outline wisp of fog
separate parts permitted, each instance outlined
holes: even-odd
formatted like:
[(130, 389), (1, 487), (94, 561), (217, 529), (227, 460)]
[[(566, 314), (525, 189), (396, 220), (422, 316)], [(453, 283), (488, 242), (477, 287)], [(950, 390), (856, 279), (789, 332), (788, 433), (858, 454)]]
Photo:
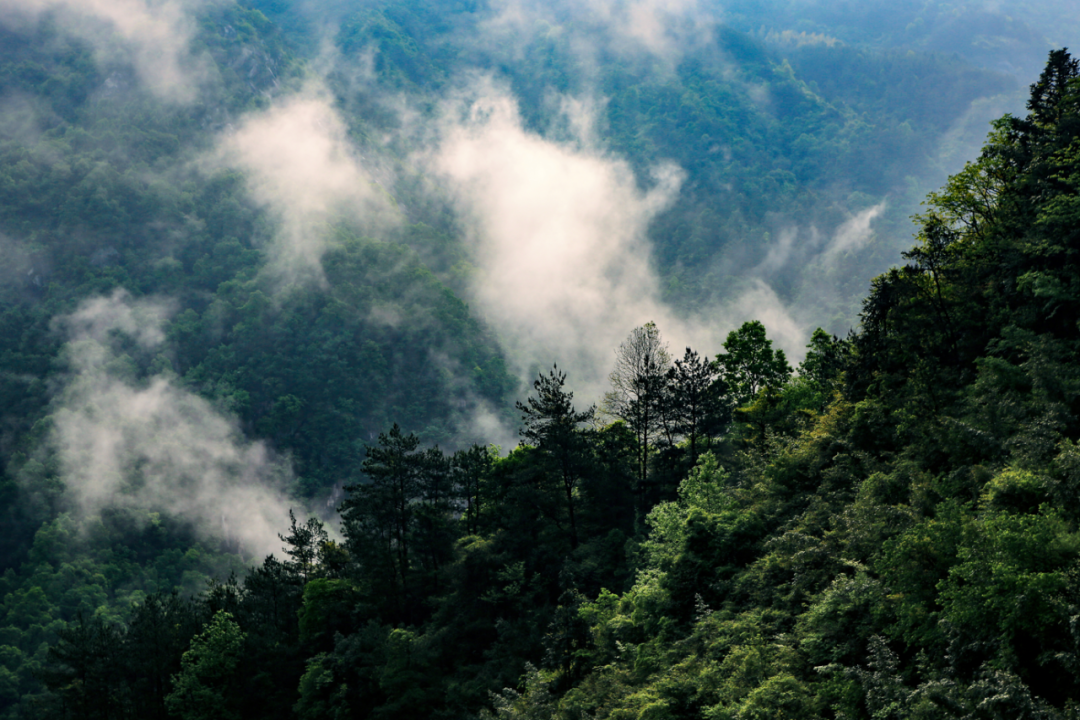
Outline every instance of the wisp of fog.
[(288, 526), (288, 507), (283, 485), (291, 473), (286, 463), (274, 458), (264, 444), (244, 439), (235, 421), (163, 373), (143, 380), (135, 376), (130, 355), (122, 350), (126, 342), (134, 353), (153, 353), (164, 349), (163, 323), (170, 313), (168, 303), (133, 299), (121, 290), (108, 297), (89, 298), (72, 314), (58, 318), (53, 325), (67, 340), (63, 355), (69, 368), (66, 383), (58, 394), (53, 419), (52, 443), (57, 453), (68, 496), (78, 511), (90, 517), (106, 508), (133, 508), (170, 513), (189, 522), (205, 537), (231, 540), (256, 557), (281, 550), (277, 533)]
[(90, 43), (99, 62), (128, 61), (146, 86), (160, 98), (176, 102), (189, 102), (196, 97), (198, 86), (206, 76), (206, 65), (198, 55), (192, 54), (190, 44), (194, 31), (193, 13), (216, 0), (5, 0), (0, 5), (0, 24), (36, 22), (46, 14), (53, 16), (60, 30)]
[(243, 172), (249, 195), (278, 221), (273, 247), (269, 248), (269, 271), (290, 282), (304, 277), (322, 279), (320, 261), (329, 241), (328, 222), (347, 217), (368, 232), (379, 233), (401, 221), (391, 196), (364, 169), (360, 154), (348, 138), (346, 126), (324, 90), (315, 84), (301, 93), (277, 99), (267, 110), (245, 116), (237, 127), (222, 134), (214, 152), (201, 160), (202, 168), (209, 173), (231, 168)]
[(669, 206), (678, 192), (684, 174), (670, 162), (654, 166), (648, 188), (642, 188), (628, 163), (578, 141), (556, 142), (524, 129), (513, 98), (488, 79), (471, 88), (467, 100), (448, 105), (439, 143), (425, 161), (452, 191), (478, 268), (470, 289), (472, 303), (498, 331), (524, 382), (533, 369), (556, 362), (570, 371), (573, 385), (585, 399), (596, 400), (605, 392), (615, 350), (632, 329), (652, 320), (677, 349), (687, 345), (709, 352), (718, 350), (725, 334), (743, 320), (754, 317), (763, 320), (785, 348), (801, 346), (805, 334), (766, 283), (759, 281), (733, 303), (698, 316), (682, 317), (663, 301), (646, 231), (652, 218)]

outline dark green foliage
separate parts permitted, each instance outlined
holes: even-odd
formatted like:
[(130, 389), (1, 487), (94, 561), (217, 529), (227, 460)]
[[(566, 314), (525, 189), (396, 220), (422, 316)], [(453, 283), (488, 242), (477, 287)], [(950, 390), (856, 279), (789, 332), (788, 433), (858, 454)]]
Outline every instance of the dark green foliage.
[(593, 421), (594, 408), (578, 413), (572, 403), (573, 393), (563, 389), (567, 377), (556, 366), (545, 377), (542, 373), (533, 385), (536, 394), (516, 406), (522, 415), (522, 437), (545, 456), (551, 466), (549, 472), (560, 479), (568, 517), (571, 549), (577, 549), (579, 540), (575, 504), (576, 488), (589, 469), (589, 439), (579, 426)]
[[(1080, 334), (1070, 309), (1071, 237), (1043, 220), (1067, 206), (1074, 186), (1047, 179), (1044, 164), (1073, 173), (1072, 141), (1062, 137), (1077, 111), (1076, 66), (1057, 54), (1033, 94), (1031, 117), (1000, 122), (983, 156), (932, 197), (908, 265), (878, 278), (864, 307), (863, 327), (845, 341), (817, 330), (796, 375), (757, 321), (732, 332), (713, 364), (689, 350), (669, 368), (655, 325), (638, 329), (639, 352), (624, 344), (613, 383), (627, 421), (591, 428), (592, 411), (577, 412), (558, 368), (537, 378), (533, 396), (520, 404), (525, 443), (503, 457), (479, 446), (448, 456), (395, 425), (371, 446), (343, 505), (345, 544), (336, 545), (318, 520), (291, 521), (284, 564), (270, 557), (243, 580), (217, 584), (190, 608), (194, 621), (165, 638), (156, 674), (174, 673), (169, 688), (128, 680), (119, 648), (146, 648), (162, 600), (144, 602), (127, 630), (99, 621), (66, 631), (53, 653), (48, 678), (85, 676), (90, 696), (55, 678), (38, 701), (56, 714), (64, 701), (88, 715), (127, 712), (137, 698), (186, 714), (201, 712), (198, 701), (176, 704), (183, 693), (218, 698), (213, 710), (253, 717), (525, 717), (744, 718), (1069, 717), (1077, 699), (1080, 530), (1077, 526)], [(236, 677), (228, 690), (197, 668), (218, 635), (222, 659), (243, 643), (242, 659), (215, 664)], [(24, 624), (48, 605), (39, 592), (9, 600), (12, 621)], [(639, 492), (645, 477), (664, 477), (665, 467), (678, 484), (669, 500)], [(304, 411), (298, 396), (282, 397), (274, 418)], [(640, 404), (648, 402), (654, 425), (640, 423)]]
[(341, 508), (351, 553), (364, 566), (364, 576), (378, 584), (372, 588), (374, 596), (382, 598), (390, 618), (408, 620), (414, 616), (421, 589), (416, 587), (417, 537), (421, 520), (420, 509), (416, 503), (426, 492), (428, 487), (438, 482), (442, 469), (440, 459), (418, 449), (420, 440), (413, 434), (406, 436), (396, 424), (388, 433), (380, 434), (377, 444), (369, 449), (363, 468), (367, 483), (349, 487), (350, 495)]
[(691, 467), (696, 464), (700, 453), (707, 449), (709, 438), (721, 435), (726, 423), (728, 413), (720, 400), (727, 390), (726, 384), (719, 380), (715, 364), (700, 357), (698, 353), (687, 347), (683, 358), (675, 360), (668, 372), (669, 403), (672, 408), (674, 431), (687, 440), (689, 453), (688, 458)]
[(60, 633), (59, 641), (49, 651), (49, 663), (42, 675), (46, 687), (53, 691), (53, 696), (30, 701), (52, 717), (123, 718), (166, 718), (165, 698), (172, 690), (171, 677), (181, 669), (180, 658), (199, 628), (203, 614), (198, 604), (180, 599), (176, 594), (151, 596), (132, 610), (126, 633), (97, 617), (90, 619), (80, 615), (76, 622)]
[(767, 339), (764, 325), (758, 321), (749, 321), (737, 330), (730, 332), (723, 345), (724, 352), (715, 356), (719, 374), (735, 407), (740, 407), (752, 401), (760, 391), (767, 388), (778, 389), (786, 383), (792, 371), (782, 350), (773, 350), (771, 341)]
[[(3, 661), (0, 712), (33, 716), (47, 646), (79, 615), (115, 624), (160, 592), (201, 593), (208, 577), (223, 577), (245, 565), (228, 544), (204, 543), (179, 519), (142, 511), (106, 511), (100, 519), (75, 512), (52, 446), (52, 413), (64, 383), (63, 331), (54, 323), (85, 300), (123, 287), (133, 296), (171, 297), (174, 312), (165, 324), (166, 346), (157, 356), (134, 353), (126, 380), (136, 384), (162, 379), (202, 395), (236, 417), (245, 432), (264, 439), (297, 460), (296, 496), (324, 498), (353, 475), (369, 442), (388, 417), (400, 418), (430, 438), (457, 441), (464, 397), (500, 404), (512, 383), (492, 338), (458, 298), (403, 243), (362, 240), (350, 229), (327, 228), (331, 249), (323, 260), (330, 294), (297, 287), (280, 292), (261, 274), (273, 228), (266, 213), (248, 199), (243, 177), (233, 172), (196, 173), (192, 161), (211, 150), (216, 134), (245, 112), (265, 107), (269, 94), (294, 90), (302, 68), (272, 24), (256, 11), (228, 3), (211, 6), (198, 18), (194, 48), (209, 64), (206, 84), (192, 105), (162, 103), (139, 86), (130, 68), (100, 63), (91, 49), (49, 21), (0, 27), (0, 269), (0, 435), (0, 571), (6, 571), (0, 589), (0, 645), (10, 648)], [(259, 632), (248, 632), (241, 671), (263, 717), (287, 711), (295, 701), (298, 656), (295, 625), (306, 571), (269, 564), (245, 580), (260, 588), (249, 612), (259, 617)], [(96, 698), (137, 717), (164, 717), (162, 699), (169, 691), (167, 673), (151, 703), (136, 689), (128, 699)], [(347, 561), (340, 546), (322, 543), (318, 559), (327, 577), (337, 577)], [(446, 393), (449, 377), (440, 363), (457, 363), (473, 377)], [(431, 547), (445, 539), (438, 525), (429, 523), (425, 542)], [(272, 656), (277, 662), (252, 661), (258, 672), (247, 675), (247, 656)], [(425, 233), (419, 225), (400, 232), (406, 242)], [(247, 630), (252, 620), (230, 608)]]
[(192, 638), (191, 647), (182, 655), (180, 672), (172, 677), (173, 690), (164, 700), (170, 713), (186, 720), (233, 720), (240, 716), (236, 695), (228, 692), (236, 673), (245, 636), (228, 612), (217, 611), (201, 633)]
[[(0, 416), (0, 712), (5, 717), (465, 718), (493, 709), (500, 718), (1071, 717), (1079, 700), (1080, 530), (1080, 329), (1080, 87), (1076, 60), (1056, 50), (1031, 92), (1028, 117), (998, 120), (982, 155), (931, 196), (905, 264), (875, 279), (858, 331), (845, 340), (817, 330), (796, 375), (756, 320), (732, 332), (713, 363), (689, 349), (672, 364), (653, 324), (635, 331), (647, 344), (619, 378), (616, 421), (604, 428), (575, 407), (563, 372), (542, 373), (520, 409), (525, 443), (504, 456), (483, 445), (444, 454), (475, 440), (461, 429), (477, 401), (503, 409), (514, 386), (495, 338), (456, 293), (469, 270), (458, 227), (441, 200), (405, 171), (393, 192), (413, 224), (373, 240), (344, 222), (326, 227), (325, 286), (276, 286), (265, 272), (272, 217), (248, 198), (240, 174), (181, 171), (230, 120), (298, 82), (312, 34), (289, 26), (284, 37), (261, 12), (225, 3), (200, 16), (196, 42), (214, 68), (205, 96), (187, 109), (164, 105), (49, 22), (0, 31), (0, 97), (6, 104), (0, 134)], [(724, 268), (762, 263), (787, 217), (828, 230), (930, 173), (932, 148), (973, 98), (1008, 90), (1009, 80), (949, 58), (827, 45), (790, 50), (721, 26), (668, 69), (605, 49), (587, 88), (602, 95), (603, 150), (625, 158), (642, 179), (656, 159), (674, 159), (686, 172), (683, 193), (650, 227), (667, 297), (689, 306), (741, 291)], [(314, 517), (281, 529), (285, 557), (254, 566), (177, 519), (134, 508), (75, 514), (51, 440), (54, 389), (63, 382), (63, 340), (54, 319), (113, 289), (173, 298), (166, 351), (152, 357), (133, 352), (118, 361), (131, 384), (161, 378), (205, 397), (296, 464), (295, 497), (324, 499), (345, 484), (341, 537)], [(422, 99), (450, 86), (463, 66), (497, 70), (513, 89), (530, 130), (571, 142), (550, 104), (551, 92), (583, 93), (580, 62), (560, 25), (512, 49), (519, 62), (457, 39), (483, 28), (484, 4), (387, 1), (344, 10), (335, 43), (350, 61), (374, 48), (370, 86), (353, 85), (347, 63), (326, 79), (357, 140), (369, 144), (396, 125), (372, 87)], [(853, 251), (829, 267), (777, 273), (780, 296), (805, 298), (817, 281), (838, 279), (837, 300), (813, 300), (842, 321), (859, 289)], [(254, 2), (273, 18), (299, 17), (289, 2)], [(883, 268), (892, 258), (877, 239), (864, 251)], [(380, 148), (397, 163), (415, 148)], [(732, 23), (753, 13), (735, 3)]]
[[(670, 393), (703, 392), (707, 409), (737, 408), (726, 438), (703, 443), (720, 454), (689, 448), (698, 420), (678, 420), (684, 449), (698, 460), (679, 485), (677, 499), (642, 509), (649, 530), (630, 543), (637, 573), (630, 586), (591, 585), (599, 563), (612, 563), (600, 528), (621, 522), (598, 511), (604, 495), (592, 490), (612, 457), (621, 457), (623, 487), (629, 487), (643, 437), (618, 423), (582, 440), (594, 462), (573, 488), (581, 521), (576, 551), (562, 527), (570, 507), (546, 490), (555, 444), (547, 419), (574, 415), (561, 372), (542, 376), (531, 404), (521, 406), (532, 443), (489, 465), (470, 494), (485, 498), (471, 534), (459, 539), (429, 620), (412, 628), (386, 629), (384, 618), (359, 625), (310, 663), (299, 708), (451, 717), (476, 708), (504, 676), (491, 661), (522, 675), (489, 701), (497, 717), (858, 717), (1068, 717), (1076, 700), (1076, 566), (1080, 545), (1075, 512), (1077, 415), (1074, 360), (1080, 341), (1069, 307), (1070, 240), (1039, 219), (1067, 205), (1071, 184), (1048, 185), (1043, 162), (1072, 173), (1065, 133), (1078, 81), (1059, 82), (1055, 73), (1076, 73), (1070, 62), (1054, 55), (1049, 72), (1033, 92), (1032, 117), (1000, 123), (981, 159), (933, 197), (908, 265), (877, 280), (866, 303), (863, 328), (847, 340), (816, 332), (796, 378), (756, 322), (731, 335), (713, 371), (689, 352), (668, 376)], [(374, 706), (349, 693), (379, 677)], [(993, 203), (980, 205), (980, 183), (994, 183)], [(1056, 105), (1042, 107), (1057, 86)]]

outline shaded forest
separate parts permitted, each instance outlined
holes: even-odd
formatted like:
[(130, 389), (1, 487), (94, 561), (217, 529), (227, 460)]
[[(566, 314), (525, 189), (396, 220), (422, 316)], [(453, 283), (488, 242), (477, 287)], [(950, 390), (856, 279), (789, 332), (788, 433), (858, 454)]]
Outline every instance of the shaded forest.
[[(128, 62), (104, 56), (53, 15), (0, 27), (0, 710), (3, 718), (1074, 718), (1078, 693), (1078, 327), (1080, 67), (1066, 50), (1053, 50), (1021, 113), (996, 119), (981, 153), (929, 195), (915, 222), (916, 244), (896, 258), (918, 196), (947, 169), (941, 147), (974, 104), (1015, 92), (1013, 77), (953, 56), (907, 52), (895, 37), (864, 45), (790, 41), (735, 17), (674, 62), (601, 42), (589, 76), (566, 17), (512, 48), (468, 42), (489, 22), (487, 5), (383, 2), (343, 14), (332, 41), (339, 62), (326, 72), (300, 1), (207, 5), (191, 32), (204, 72), (196, 99), (182, 103), (156, 97)], [(438, 98), (477, 67), (509, 86), (525, 131), (565, 148), (584, 141), (551, 99), (594, 89), (606, 99), (595, 119), (597, 157), (621, 157), (644, 193), (658, 157), (686, 173), (679, 194), (645, 226), (663, 302), (682, 311), (723, 308), (758, 280), (820, 327), (794, 360), (765, 318), (737, 322), (717, 347), (672, 347), (654, 322), (627, 329), (602, 398), (575, 397), (573, 358), (529, 358), (530, 382), (520, 383), (511, 346), (475, 303), (484, 272), (467, 215), (417, 161), (424, 127), (439, 122)], [(290, 219), (254, 192), (256, 169), (221, 163), (222, 137), (281, 106), (318, 74), (348, 157), (368, 168), (365, 212), (323, 211), (302, 217), (317, 262), (281, 254)], [(856, 245), (822, 241), (860, 217), (878, 218)]]
[(875, 279), (857, 332), (843, 339), (818, 331), (795, 371), (754, 320), (731, 332), (716, 357), (671, 355), (655, 325), (637, 328), (618, 350), (611, 391), (598, 408), (576, 406), (567, 376), (556, 367), (539, 375), (528, 398), (518, 403), (522, 444), (505, 456), (480, 445), (448, 455), (395, 425), (366, 450), (361, 481), (347, 488), (340, 542), (315, 518), (283, 528), (284, 555), (189, 599), (160, 593), (137, 605), (123, 624), (81, 616), (50, 650), (39, 712), (64, 717), (616, 717), (620, 718), (893, 717), (973, 718), (1072, 717), (1076, 700), (1077, 433), (1077, 353), (1076, 139), (1080, 121), (1080, 67), (1066, 51), (1055, 51), (1032, 93), (1026, 118), (1002, 118), (981, 155), (930, 198), (906, 264)]

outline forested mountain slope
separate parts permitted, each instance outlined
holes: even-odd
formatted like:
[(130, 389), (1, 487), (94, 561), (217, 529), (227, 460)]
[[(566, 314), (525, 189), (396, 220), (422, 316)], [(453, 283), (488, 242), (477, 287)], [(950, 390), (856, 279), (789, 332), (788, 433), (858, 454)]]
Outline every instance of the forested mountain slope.
[[(994, 682), (1051, 714), (1074, 695), (1054, 663), (1069, 663), (1073, 517), (1067, 512), (1074, 417), (1071, 371), (1075, 65), (1060, 53), (1033, 98), (1029, 120), (1001, 120), (984, 155), (933, 197), (911, 265), (876, 280), (853, 339), (816, 333), (796, 376), (756, 322), (737, 325), (760, 310), (790, 352), (816, 324), (842, 334), (855, 321), (868, 278), (896, 263), (915, 204), (954, 164), (973, 122), (1016, 90), (1014, 77), (949, 56), (885, 49), (892, 42), (794, 42), (713, 14), (662, 16), (665, 32), (645, 36), (599, 6), (462, 3), (229, 2), (119, 5), (14, 1), (0, 12), (0, 705), (4, 717), (474, 716), (486, 706), (503, 713), (776, 715), (775, 698), (794, 698), (791, 713), (876, 714), (865, 648), (896, 664), (889, 697), (940, 692), (955, 715)], [(467, 177), (446, 169), (451, 139), (536, 151), (530, 157), (601, 179), (599, 192), (498, 207), (462, 190), (575, 185), (532, 175)], [(672, 336), (722, 337), (701, 356), (664, 351), (655, 325), (640, 326), (627, 342), (652, 349), (595, 414), (566, 394), (583, 369), (606, 378), (612, 349), (597, 342), (652, 319), (680, 321)], [(557, 262), (516, 275), (491, 262), (528, 234), (531, 221), (584, 218), (569, 247), (599, 248), (588, 262), (566, 263), (553, 236), (539, 237)], [(496, 313), (554, 299), (547, 329), (573, 353), (525, 343), (536, 316)], [(991, 576), (974, 554), (983, 538), (1011, 538)], [(562, 298), (593, 274), (616, 292)], [(991, 636), (975, 633), (974, 617), (996, 617)], [(497, 705), (487, 693), (519, 686)]]
[(689, 350), (673, 359), (654, 324), (639, 327), (618, 350), (611, 392), (598, 410), (577, 405), (559, 368), (539, 374), (529, 397), (518, 404), (523, 444), (503, 458), (480, 446), (448, 456), (395, 426), (368, 449), (362, 468), (366, 481), (350, 487), (343, 505), (343, 543), (332, 541), (315, 518), (282, 530), (287, 560), (268, 559), (242, 580), (229, 580), (190, 600), (160, 594), (135, 607), (126, 625), (84, 617), (63, 633), (43, 676), (52, 692), (24, 701), (43, 717), (196, 717), (813, 718), (1069, 718), (1077, 702), (1078, 410), (1077, 192), (1080, 187), (1080, 62), (1057, 50), (1031, 92), (1027, 117), (998, 120), (982, 154), (930, 198), (906, 264), (877, 278), (863, 306), (862, 326), (846, 340), (816, 332), (796, 375), (756, 321), (731, 332), (713, 361)]
[(1078, 18), (1078, 11), (1070, 2), (1054, 0), (1021, 8), (1007, 4), (964, 1), (947, 3), (900, 0), (896, 2), (827, 2), (815, 0), (767, 0), (763, 2), (725, 2), (726, 20), (739, 29), (798, 43), (812, 42), (816, 38), (826, 38), (853, 45), (898, 48), (958, 54), (979, 66), (1023, 76), (1038, 74), (1045, 60), (1045, 44), (1060, 45), (1070, 41), (1071, 28)]
[(439, 442), (469, 431), (462, 417), (478, 399), (499, 403), (513, 384), (494, 338), (405, 242), (442, 243), (439, 232), (424, 226), (397, 226), (392, 234), (373, 239), (357, 221), (329, 218), (314, 232), (327, 239), (319, 283), (268, 269), (279, 231), (277, 219), (253, 201), (241, 173), (219, 166), (203, 167), (219, 133), (300, 83), (304, 71), (273, 27), (256, 11), (226, 3), (202, 15), (193, 43), (209, 70), (196, 99), (180, 103), (145, 86), (129, 62), (101, 62), (91, 44), (71, 35), (58, 20), (0, 26), (0, 187), (0, 365), (2, 536), (6, 705), (35, 687), (45, 645), (78, 613), (109, 615), (158, 590), (201, 591), (208, 576), (223, 577), (261, 549), (245, 526), (254, 508), (228, 504), (228, 491), (249, 491), (276, 520), (260, 534), (270, 540), (289, 505), (323, 501), (356, 471), (365, 443), (395, 418)]
[[(885, 269), (907, 242), (907, 220), (924, 194), (964, 159), (956, 154), (980, 137), (991, 108), (1021, 106), (1010, 98), (1020, 87), (1010, 76), (972, 66), (955, 56), (860, 48), (857, 40), (797, 45), (758, 39), (721, 22), (705, 8), (686, 19), (695, 29), (680, 29), (677, 16), (663, 42), (639, 38), (590, 6), (557, 3), (542, 11), (525, 2), (519, 16), (497, 4), (388, 2), (373, 3), (358, 11), (328, 3), (254, 3), (297, 33), (313, 33), (324, 9), (340, 23), (334, 39), (342, 66), (370, 62), (379, 85), (360, 88), (340, 77), (337, 89), (350, 111), (377, 121), (387, 117), (378, 100), (386, 92), (403, 92), (425, 103), (478, 70), (508, 83), (528, 128), (551, 137), (582, 141), (630, 162), (642, 183), (649, 183), (649, 169), (661, 161), (672, 161), (687, 174), (677, 199), (654, 219), (648, 230), (668, 300), (688, 309), (735, 298), (755, 275), (767, 280), (785, 300), (813, 308), (814, 321), (832, 320), (837, 332), (854, 320), (866, 277)], [(865, 245), (830, 254), (825, 247), (845, 222), (880, 205), (874, 234)], [(566, 97), (593, 102), (590, 138), (575, 138), (574, 119), (564, 115)]]

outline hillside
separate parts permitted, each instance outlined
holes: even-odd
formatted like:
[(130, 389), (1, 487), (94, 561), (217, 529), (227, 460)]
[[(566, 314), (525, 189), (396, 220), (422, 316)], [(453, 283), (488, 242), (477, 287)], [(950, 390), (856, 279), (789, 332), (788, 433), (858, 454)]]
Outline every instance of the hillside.
[(369, 448), (362, 469), (367, 481), (347, 488), (342, 543), (330, 539), (319, 520), (297, 521), (283, 534), (286, 560), (268, 559), (242, 580), (231, 579), (190, 600), (160, 594), (137, 606), (123, 626), (85, 617), (66, 630), (50, 655), (46, 693), (32, 706), (58, 717), (203, 716), (249, 717), (754, 718), (1069, 718), (1076, 703), (1077, 436), (1080, 431), (1076, 355), (1080, 341), (1076, 245), (1077, 133), (1080, 128), (1080, 62), (1057, 50), (1032, 90), (1027, 117), (999, 120), (982, 154), (930, 198), (905, 265), (876, 278), (863, 307), (861, 328), (845, 340), (816, 332), (796, 375), (756, 321), (731, 332), (713, 361), (692, 352), (672, 359), (655, 325), (639, 327), (622, 344), (602, 413), (576, 405), (565, 372), (542, 372), (519, 408), (523, 444), (504, 457), (480, 445), (448, 456), (394, 425)]
[[(703, 2), (689, 14), (657, 15), (665, 32), (648, 34), (606, 5), (533, 7), (478, 3), (229, 2), (136, 8), (127, 23), (113, 5), (18, 2), (0, 13), (0, 667), (2, 717), (582, 717), (1068, 717), (1075, 697), (1075, 393), (1076, 61), (1055, 50), (1023, 113), (997, 120), (978, 160), (959, 168), (982, 118), (1009, 106), (1027, 80), (973, 52), (934, 54), (945, 34), (867, 35), (829, 20), (812, 3), (717, 15)], [(1039, 14), (1029, 25), (985, 26), (1030, 51), (1051, 25)]]

